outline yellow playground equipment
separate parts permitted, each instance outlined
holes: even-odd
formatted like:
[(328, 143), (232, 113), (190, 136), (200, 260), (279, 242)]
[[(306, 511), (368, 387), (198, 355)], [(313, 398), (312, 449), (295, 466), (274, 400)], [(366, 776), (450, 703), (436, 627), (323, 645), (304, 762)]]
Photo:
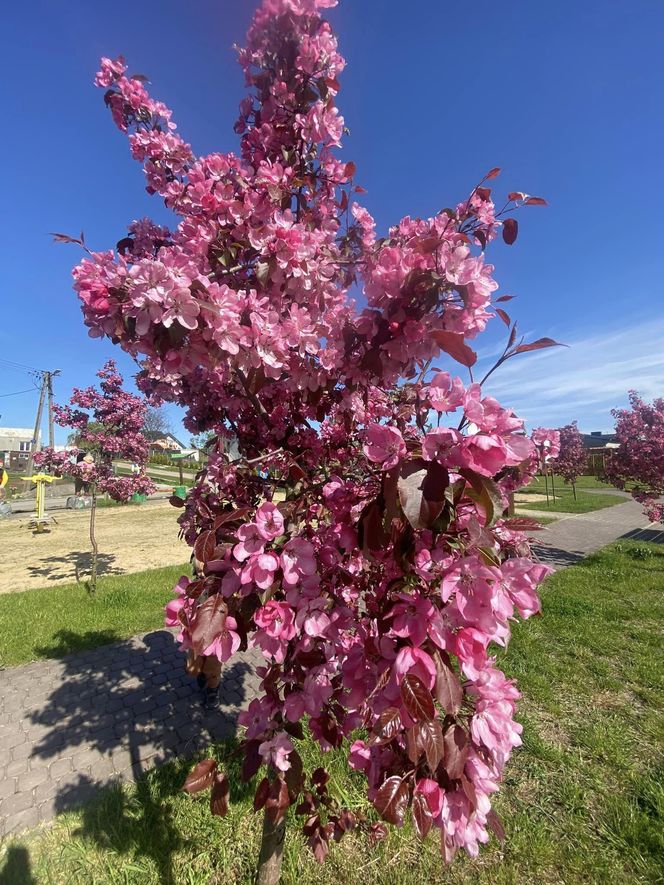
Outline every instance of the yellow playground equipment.
[(56, 478), (44, 473), (38, 473), (28, 477), (22, 477), (23, 480), (36, 484), (36, 507), (29, 524), (30, 528), (35, 528), (37, 533), (41, 533), (47, 531), (46, 526), (51, 521), (55, 522), (54, 517), (48, 515), (45, 511), (45, 484), (54, 482)]

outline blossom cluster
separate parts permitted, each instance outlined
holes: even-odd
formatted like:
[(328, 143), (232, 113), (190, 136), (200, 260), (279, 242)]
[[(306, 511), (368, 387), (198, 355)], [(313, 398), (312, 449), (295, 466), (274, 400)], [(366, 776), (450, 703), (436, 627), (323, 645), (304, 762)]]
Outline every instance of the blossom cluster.
[(664, 522), (664, 430), (664, 398), (655, 399), (652, 404), (643, 401), (636, 391), (629, 391), (630, 409), (613, 409), (612, 414), (616, 421), (616, 435), (619, 447), (608, 455), (604, 468), (607, 480), (620, 489), (630, 488), (633, 498), (644, 505), (644, 511), (651, 522)]
[[(305, 773), (297, 748), (304, 720), (324, 751), (350, 741), (349, 761), (366, 774), (369, 796), (381, 818), (400, 826), (409, 812), (421, 836), (436, 827), (446, 859), (462, 848), (472, 854), (500, 827), (490, 802), (522, 730), (514, 718), (518, 690), (497, 667), (494, 648), (507, 645), (513, 620), (538, 612), (537, 587), (549, 570), (531, 558), (527, 533), (533, 521), (504, 519), (508, 494), (530, 480), (538, 462), (538, 446), (553, 455), (552, 438), (530, 441), (519, 418), (481, 390), (434, 363), (449, 359), (471, 368), (477, 357), (469, 344), (494, 316), (506, 317), (485, 251), (500, 232), (509, 244), (517, 234), (512, 209), (543, 201), (515, 191), (497, 212), (488, 184), (501, 170), (492, 169), (466, 200), (427, 219), (404, 218), (380, 238), (370, 213), (359, 202), (355, 165), (337, 158), (344, 125), (335, 103), (344, 62), (329, 24), (320, 14), (337, 0), (262, 0), (239, 56), (249, 91), (239, 110), (240, 152), (196, 157), (176, 133), (170, 110), (150, 97), (141, 78), (128, 76), (124, 59), (104, 59), (97, 77), (117, 125), (129, 138), (132, 154), (144, 167), (150, 189), (177, 215), (171, 230), (136, 221), (116, 251), (89, 253), (73, 274), (90, 335), (107, 336), (142, 363), (138, 383), (145, 393), (183, 405), (191, 433), (214, 431), (209, 462), (182, 505), (181, 531), (193, 550), (194, 576), (180, 579), (166, 616), (189, 655), (189, 669), (216, 686), (222, 667), (238, 649), (260, 649), (262, 693), (243, 714), (245, 778), (268, 766), (253, 803), (279, 822), (291, 805), (305, 817), (304, 832), (319, 861), (331, 840), (360, 820), (326, 794), (324, 768)], [(517, 344), (514, 326), (503, 359), (550, 343)], [(230, 462), (222, 441), (233, 434), (241, 456)], [(352, 299), (361, 286), (362, 307)]]
[(553, 465), (555, 472), (564, 477), (566, 482), (574, 484), (577, 478), (586, 470), (588, 463), (587, 453), (583, 445), (583, 441), (575, 421), (560, 428), (559, 427), (560, 449)]
[[(92, 386), (84, 389), (75, 388), (68, 406), (54, 406), (55, 421), (61, 426), (75, 429), (77, 445), (60, 452), (48, 447), (35, 455), (35, 463), (58, 476), (66, 475), (93, 485), (97, 491), (108, 493), (114, 501), (128, 501), (134, 493), (149, 494), (156, 489), (144, 470), (149, 454), (149, 445), (142, 431), (147, 407), (144, 398), (123, 390), (123, 380), (113, 360), (109, 360), (97, 374), (100, 381), (99, 390)], [(130, 476), (116, 476), (112, 463), (113, 458), (128, 460), (140, 466), (139, 472)]]

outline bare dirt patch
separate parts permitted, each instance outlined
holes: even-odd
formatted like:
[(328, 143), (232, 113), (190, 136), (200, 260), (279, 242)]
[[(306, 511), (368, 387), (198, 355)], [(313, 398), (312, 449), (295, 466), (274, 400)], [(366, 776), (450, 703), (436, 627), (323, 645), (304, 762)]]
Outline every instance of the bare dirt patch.
[[(61, 511), (56, 513), (57, 524), (52, 524), (49, 533), (35, 534), (28, 526), (28, 517), (0, 522), (0, 594), (53, 585), (88, 580), (90, 568), (89, 511)], [(99, 551), (98, 575), (126, 574), (163, 566), (187, 563), (191, 549), (178, 538), (177, 510), (166, 501), (126, 507), (112, 507), (98, 510), (96, 520)]]

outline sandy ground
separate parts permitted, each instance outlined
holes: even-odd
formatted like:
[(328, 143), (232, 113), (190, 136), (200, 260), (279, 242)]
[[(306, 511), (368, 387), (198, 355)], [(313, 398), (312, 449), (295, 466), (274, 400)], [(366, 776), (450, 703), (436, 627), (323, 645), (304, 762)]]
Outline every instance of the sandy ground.
[[(27, 517), (0, 521), (0, 593), (19, 591), (88, 579), (90, 567), (89, 511), (59, 511), (55, 514), (57, 521), (48, 533), (36, 534), (29, 528)], [(122, 574), (188, 562), (191, 549), (178, 538), (177, 510), (167, 502), (155, 502), (137, 506), (104, 508), (97, 511), (98, 575)]]

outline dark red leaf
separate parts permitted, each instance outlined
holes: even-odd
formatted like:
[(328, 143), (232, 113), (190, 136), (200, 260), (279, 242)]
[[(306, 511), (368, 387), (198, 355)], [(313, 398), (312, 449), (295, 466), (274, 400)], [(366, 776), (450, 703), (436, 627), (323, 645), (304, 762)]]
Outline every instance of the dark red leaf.
[(487, 173), (483, 180), (485, 181), (495, 179), (499, 175), (501, 171), (501, 167), (494, 167)]
[(408, 672), (401, 683), (401, 696), (405, 706), (413, 720), (417, 721), (434, 719), (435, 714), (435, 708), (432, 697), (430, 692), (418, 677)]
[(260, 782), (256, 790), (253, 802), (254, 811), (257, 811), (263, 808), (268, 797), (270, 784), (269, 779), (265, 776)]
[(377, 501), (373, 501), (365, 506), (358, 521), (358, 544), (365, 556), (370, 556), (373, 551), (382, 551), (387, 547), (390, 537), (383, 525), (383, 510)]
[(464, 336), (459, 333), (441, 330), (433, 332), (433, 338), (443, 351), (447, 353), (458, 362), (468, 367), (472, 367), (477, 360), (477, 354), (465, 343)]
[(454, 780), (458, 779), (463, 772), (468, 754), (468, 741), (466, 733), (460, 725), (456, 724), (452, 724), (447, 730), (444, 735), (444, 766), (450, 778)]
[(415, 724), (416, 732), (416, 742), (426, 756), (427, 763), (432, 771), (435, 772), (444, 754), (444, 745), (442, 729), (439, 721), (435, 719), (427, 721), (419, 722)]
[(505, 840), (506, 836), (502, 822), (496, 812), (492, 808), (487, 815), (487, 823), (497, 837), (502, 842)]
[(344, 174), (348, 178), (353, 178), (356, 173), (356, 164), (351, 161), (345, 164)]
[(216, 529), (225, 524), (229, 524), (238, 521), (242, 521), (251, 512), (250, 508), (240, 508), (238, 509), (224, 512), (216, 516), (214, 522), (214, 528)]
[(204, 759), (195, 766), (187, 777), (182, 789), (190, 794), (196, 793), (207, 788), (212, 785), (217, 765), (216, 759)]
[(512, 300), (516, 296), (508, 295), (505, 295), (501, 296), (496, 299), (496, 303), (505, 302)]
[(503, 223), (502, 236), (505, 243), (511, 245), (516, 241), (518, 233), (518, 223), (516, 219), (512, 218), (508, 218)]
[(317, 824), (312, 824), (308, 821), (304, 829), (307, 836), (307, 841), (314, 855), (315, 860), (322, 865), (329, 852), (329, 839), (326, 827), (321, 824), (320, 819), (316, 817)]
[(526, 194), (522, 192), (509, 192), (508, 195), (508, 200), (513, 201), (519, 201), (523, 200), (526, 196)]
[(398, 709), (394, 707), (389, 707), (381, 713), (373, 728), (369, 741), (370, 744), (382, 744), (387, 743), (396, 737), (400, 731), (402, 726), (400, 714)]
[(61, 233), (52, 233), (50, 235), (53, 237), (53, 241), (59, 243), (67, 243), (72, 244), (83, 245), (83, 241), (79, 238), (75, 238)]
[(509, 315), (505, 311), (500, 308), (495, 308), (496, 313), (505, 324), (509, 328), (511, 324), (511, 319)]
[(192, 646), (196, 654), (204, 654), (206, 650), (218, 636), (224, 632), (228, 609), (226, 602), (220, 594), (215, 594), (207, 599), (198, 607), (193, 619), (191, 629), (191, 636)]
[(215, 816), (224, 817), (228, 811), (230, 792), (230, 787), (228, 779), (225, 774), (217, 773), (214, 778), (210, 799), (210, 805), (211, 813)]
[(413, 821), (418, 835), (421, 839), (425, 838), (430, 830), (433, 822), (433, 818), (424, 793), (416, 792), (413, 797), (412, 812)]
[(290, 799), (287, 785), (280, 775), (271, 782), (267, 799), (265, 803), (265, 810), (268, 817), (275, 824), (280, 822), (283, 818), (290, 804)]
[(412, 527), (416, 529), (430, 528), (440, 514), (445, 504), (445, 492), (449, 483), (449, 475), (446, 469), (436, 461), (428, 462), (421, 458), (415, 458), (403, 463), (400, 468), (397, 483), (399, 499), (404, 515)]
[(241, 772), (241, 777), (244, 782), (251, 780), (261, 767), (262, 763), (262, 758), (258, 752), (258, 748), (260, 744), (260, 740), (249, 740), (244, 742), (244, 757)]
[(543, 198), (539, 197), (533, 197), (529, 197), (524, 201), (524, 205), (543, 206), (548, 205), (547, 201)]
[(176, 507), (181, 508), (185, 506), (185, 500), (177, 495), (173, 495), (168, 498), (170, 504)]
[(508, 348), (512, 346), (516, 340), (517, 334), (517, 323), (514, 323), (508, 341)]
[(373, 800), (373, 804), (380, 816), (388, 822), (401, 827), (403, 824), (408, 804), (408, 787), (405, 781), (397, 776), (391, 776), (385, 780)]
[(311, 782), (319, 788), (326, 786), (330, 779), (329, 773), (324, 767), (319, 767), (313, 771), (311, 775)]
[(514, 353), (520, 353), (538, 350), (556, 346), (567, 346), (547, 337), (543, 337), (535, 341), (527, 344), (520, 344), (515, 348)]
[(216, 533), (212, 530), (208, 530), (200, 533), (194, 545), (194, 555), (196, 559), (203, 563), (213, 558), (216, 545)]
[(285, 774), (286, 783), (293, 803), (296, 800), (304, 786), (304, 776), (302, 759), (296, 750), (293, 750), (289, 756), (290, 767)]
[(435, 653), (434, 658), (437, 672), (435, 690), (437, 699), (447, 714), (455, 715), (459, 712), (463, 698), (463, 689), (458, 677), (452, 668), (447, 657)]

